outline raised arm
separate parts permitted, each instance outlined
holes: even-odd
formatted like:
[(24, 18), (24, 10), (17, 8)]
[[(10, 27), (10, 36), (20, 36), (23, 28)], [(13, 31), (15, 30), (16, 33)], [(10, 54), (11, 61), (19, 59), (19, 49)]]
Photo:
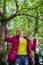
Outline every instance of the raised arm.
[(32, 44), (31, 42), (31, 49), (34, 50), (36, 49), (37, 39), (35, 39), (34, 39)]
[(35, 50), (38, 44), (38, 39), (36, 35), (35, 36), (33, 42), (32, 44), (31, 42), (31, 49), (34, 50)]
[(4, 33), (2, 39), (6, 41), (6, 42), (10, 42), (11, 44), (12, 40), (12, 37), (9, 37), (8, 34), (8, 28), (6, 28), (5, 35)]

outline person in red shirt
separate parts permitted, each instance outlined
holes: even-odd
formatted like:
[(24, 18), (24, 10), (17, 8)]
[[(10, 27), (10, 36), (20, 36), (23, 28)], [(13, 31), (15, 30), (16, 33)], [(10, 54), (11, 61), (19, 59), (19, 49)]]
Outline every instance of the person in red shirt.
[(6, 34), (8, 34), (8, 28), (6, 28), (6, 33), (3, 37), (3, 39), (7, 42), (13, 43), (12, 44), (12, 46), (9, 54), (8, 57), (7, 61), (11, 63), (9, 64), (11, 65), (12, 62), (12, 65), (32, 65), (32, 54), (31, 50), (35, 50), (37, 45), (37, 36), (35, 35), (33, 42), (32, 44), (30, 40), (28, 37), (29, 36), (24, 36), (24, 32), (22, 28), (20, 27), (18, 27), (16, 31), (17, 33), (17, 34), (11, 37), (10, 37)]

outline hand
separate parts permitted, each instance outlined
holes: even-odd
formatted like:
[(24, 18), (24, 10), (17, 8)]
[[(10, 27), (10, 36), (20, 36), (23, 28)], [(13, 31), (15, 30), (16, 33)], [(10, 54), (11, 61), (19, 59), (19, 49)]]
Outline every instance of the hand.
[(36, 39), (38, 39), (38, 34), (36, 33), (34, 37)]
[(37, 49), (35, 50), (38, 55), (39, 52), (39, 48), (35, 48)]
[(6, 30), (9, 31), (8, 25), (6, 25)]
[(2, 37), (3, 41), (5, 38), (5, 34), (3, 34)]
[(36, 40), (36, 47), (37, 47), (39, 43), (38, 42), (38, 34), (36, 33), (34, 37)]

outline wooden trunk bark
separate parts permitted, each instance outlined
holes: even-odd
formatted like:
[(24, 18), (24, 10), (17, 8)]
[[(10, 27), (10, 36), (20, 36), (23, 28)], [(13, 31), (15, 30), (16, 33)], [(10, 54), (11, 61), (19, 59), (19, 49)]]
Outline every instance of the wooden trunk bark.
[(5, 22), (0, 22), (0, 65), (4, 65), (5, 56), (4, 45), (5, 43), (3, 39), (2, 38), (4, 32), (5, 34), (5, 30), (6, 24)]

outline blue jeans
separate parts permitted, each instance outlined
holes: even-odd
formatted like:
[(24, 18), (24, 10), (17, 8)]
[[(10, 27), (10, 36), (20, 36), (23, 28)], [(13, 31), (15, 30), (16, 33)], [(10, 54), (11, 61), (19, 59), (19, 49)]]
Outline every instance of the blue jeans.
[(31, 65), (29, 63), (29, 59), (27, 55), (17, 55), (15, 62), (14, 60), (14, 65)]

